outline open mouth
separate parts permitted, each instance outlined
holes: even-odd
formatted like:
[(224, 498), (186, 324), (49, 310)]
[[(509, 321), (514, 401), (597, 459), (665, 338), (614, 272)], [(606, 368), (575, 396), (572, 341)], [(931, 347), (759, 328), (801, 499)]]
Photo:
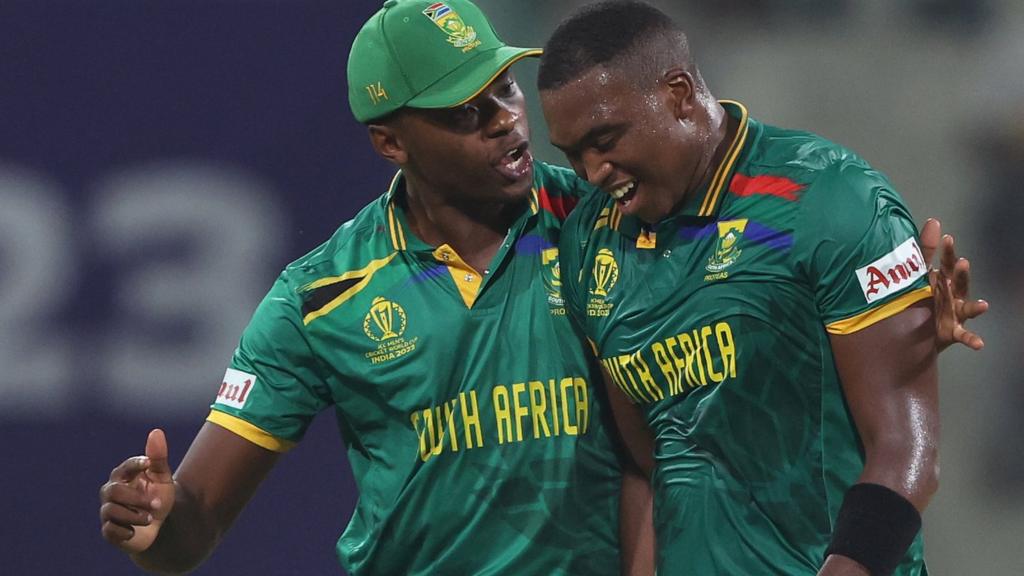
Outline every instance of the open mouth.
[(497, 164), (497, 169), (507, 178), (511, 180), (518, 180), (529, 174), (532, 167), (532, 155), (529, 150), (529, 144), (525, 142), (508, 150), (501, 158)]
[(609, 194), (622, 208), (627, 207), (635, 197), (637, 185), (637, 180), (631, 180), (633, 181), (626, 182), (612, 189)]

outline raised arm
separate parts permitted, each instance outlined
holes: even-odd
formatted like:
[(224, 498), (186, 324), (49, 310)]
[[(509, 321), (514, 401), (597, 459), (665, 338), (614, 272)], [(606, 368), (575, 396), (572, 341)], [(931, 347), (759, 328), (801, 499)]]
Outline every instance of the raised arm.
[(207, 422), (198, 433), (172, 479), (167, 458), (167, 444), (162, 430), (153, 430), (147, 440), (146, 455), (130, 458), (113, 470), (110, 479), (100, 490), (101, 507), (100, 511), (101, 529), (104, 538), (130, 555), (136, 564), (148, 571), (161, 574), (180, 574), (195, 568), (211, 553), (276, 462), (278, 454), (260, 447), (218, 425)]

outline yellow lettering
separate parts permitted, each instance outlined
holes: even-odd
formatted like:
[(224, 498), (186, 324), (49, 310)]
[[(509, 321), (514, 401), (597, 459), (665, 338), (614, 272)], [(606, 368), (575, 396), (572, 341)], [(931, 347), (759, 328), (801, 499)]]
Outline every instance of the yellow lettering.
[(652, 400), (648, 400), (634, 378), (632, 373), (629, 369), (631, 359), (631, 355), (625, 354), (627, 355), (621, 355), (615, 358), (616, 363), (618, 367), (628, 380), (629, 387), (634, 392), (633, 396), (639, 401), (637, 402), (648, 403)]
[(556, 391), (556, 383), (555, 379), (549, 379), (549, 388), (551, 404), (551, 413), (553, 422), (554, 436), (560, 436), (559, 410)]
[[(666, 340), (666, 345), (669, 355), (672, 359), (676, 368), (676, 373), (678, 377), (677, 382), (677, 393), (683, 392), (683, 375), (687, 368), (686, 356), (677, 337), (671, 337)], [(682, 355), (676, 353), (675, 348), (679, 348)]]
[(371, 102), (376, 106), (382, 100), (389, 100), (389, 97), (381, 82), (376, 82), (378, 83), (366, 86), (366, 89), (370, 97)]
[(421, 415), (419, 409), (411, 414), (410, 419), (415, 431), (416, 431), (419, 441), (419, 452), (421, 460), (425, 462), (429, 459), (429, 456), (426, 445), (425, 431), (420, 430), (419, 423), (421, 419)]
[[(474, 390), (469, 393), (472, 411), (471, 415), (467, 409), (466, 396), (465, 392), (460, 393), (459, 402), (460, 405), (464, 429), (465, 441), (467, 450), (476, 447), (483, 446), (483, 442), (481, 429), (479, 412), (476, 391)], [(476, 446), (473, 445), (473, 436), (469, 433), (472, 428), (475, 432)]]
[[(692, 370), (695, 364), (699, 374), (700, 386), (707, 385), (706, 375), (705, 375), (702, 355), (703, 347), (697, 330), (693, 330), (691, 334), (687, 334), (687, 338), (690, 342), (691, 349), (687, 351), (687, 362), (688, 370)], [(699, 385), (694, 383), (694, 386)]]
[(560, 383), (560, 388), (564, 429), (567, 434), (574, 436), (578, 434), (578, 420), (576, 424), (570, 423), (570, 415), (568, 405), (568, 400), (567, 391), (573, 387), (573, 378), (569, 377), (561, 379)]
[(454, 420), (454, 408), (455, 400), (451, 400), (444, 405), (445, 418), (447, 431), (450, 439), (451, 451), (458, 451), (457, 435), (455, 431)]
[(734, 341), (729, 323), (721, 322), (716, 325), (716, 334), (723, 362), (723, 370), (732, 378), (736, 378), (736, 353)]
[(711, 326), (703, 326), (700, 331), (703, 353), (707, 371), (712, 380), (716, 383), (721, 383), (724, 379), (724, 375), (715, 371), (714, 361), (711, 355), (710, 347), (708, 344), (708, 339), (713, 333)]
[[(665, 346), (660, 343), (654, 343), (651, 348), (656, 362), (665, 378), (668, 384), (669, 395), (675, 395), (682, 391), (679, 385), (680, 375), (675, 368), (673, 360), (670, 358)], [(664, 342), (670, 342), (674, 339), (670, 338)]]
[(664, 394), (653, 378), (649, 366), (643, 358), (639, 350), (631, 356), (630, 361), (646, 391), (651, 397), (651, 401), (659, 400), (664, 398)]
[(515, 419), (516, 441), (522, 441), (523, 437), (522, 430), (523, 426), (522, 419), (530, 414), (527, 407), (522, 405), (520, 401), (520, 396), (526, 389), (525, 383), (516, 383), (512, 385), (512, 398), (514, 409)]
[(496, 385), (492, 393), (496, 422), (498, 433), (498, 440), (499, 444), (504, 444), (507, 438), (508, 443), (512, 441), (512, 425), (508, 391), (504, 385)]
[(587, 382), (582, 378), (577, 377), (573, 379), (575, 395), (576, 409), (576, 416), (580, 434), (586, 433), (589, 425), (589, 393), (587, 387)]
[(533, 433), (534, 439), (538, 439), (543, 431), (544, 437), (550, 437), (551, 435), (545, 415), (547, 408), (547, 404), (544, 387), (543, 383), (538, 381), (529, 381), (529, 388), (530, 409), (533, 419)]
[[(430, 407), (423, 410), (424, 419), (428, 440), (428, 451), (424, 460), (441, 453), (441, 431), (435, 429), (434, 412)], [(438, 426), (440, 426), (440, 422), (437, 422)]]

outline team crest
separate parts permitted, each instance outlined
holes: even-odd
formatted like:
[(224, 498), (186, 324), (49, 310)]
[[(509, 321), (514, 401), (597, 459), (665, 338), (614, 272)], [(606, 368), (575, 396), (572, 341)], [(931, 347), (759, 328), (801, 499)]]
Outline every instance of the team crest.
[(558, 248), (549, 248), (542, 251), (541, 255), (542, 265), (542, 275), (549, 305), (553, 307), (552, 314), (564, 314), (564, 300), (561, 295), (561, 290), (560, 267), (558, 257)]
[(709, 259), (706, 270), (714, 273), (721, 272), (735, 263), (742, 253), (739, 243), (742, 238), (748, 219), (740, 219), (739, 220), (723, 221), (717, 223), (718, 227), (719, 237), (714, 253)]
[(472, 26), (467, 26), (458, 13), (443, 2), (433, 4), (422, 12), (426, 16), (448, 35), (448, 42), (466, 52), (480, 45), (476, 32)]

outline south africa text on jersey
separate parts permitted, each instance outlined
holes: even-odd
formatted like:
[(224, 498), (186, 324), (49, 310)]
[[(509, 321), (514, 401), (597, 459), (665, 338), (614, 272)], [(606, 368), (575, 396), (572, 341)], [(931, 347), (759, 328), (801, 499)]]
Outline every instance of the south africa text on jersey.
[(731, 327), (727, 322), (717, 322), (671, 336), (633, 353), (603, 358), (601, 361), (617, 385), (634, 403), (647, 404), (662, 400), (666, 397), (685, 393), (699, 386), (722, 383), (726, 378), (736, 378), (736, 346)]
[(510, 385), (497, 384), (479, 400), (476, 390), (464, 392), (440, 405), (418, 409), (410, 414), (410, 421), (418, 437), (420, 457), (424, 462), (443, 453), (535, 440), (544, 440), (564, 435), (575, 436), (586, 433), (589, 427), (590, 397), (587, 381), (581, 377), (564, 377), (515, 383)]

